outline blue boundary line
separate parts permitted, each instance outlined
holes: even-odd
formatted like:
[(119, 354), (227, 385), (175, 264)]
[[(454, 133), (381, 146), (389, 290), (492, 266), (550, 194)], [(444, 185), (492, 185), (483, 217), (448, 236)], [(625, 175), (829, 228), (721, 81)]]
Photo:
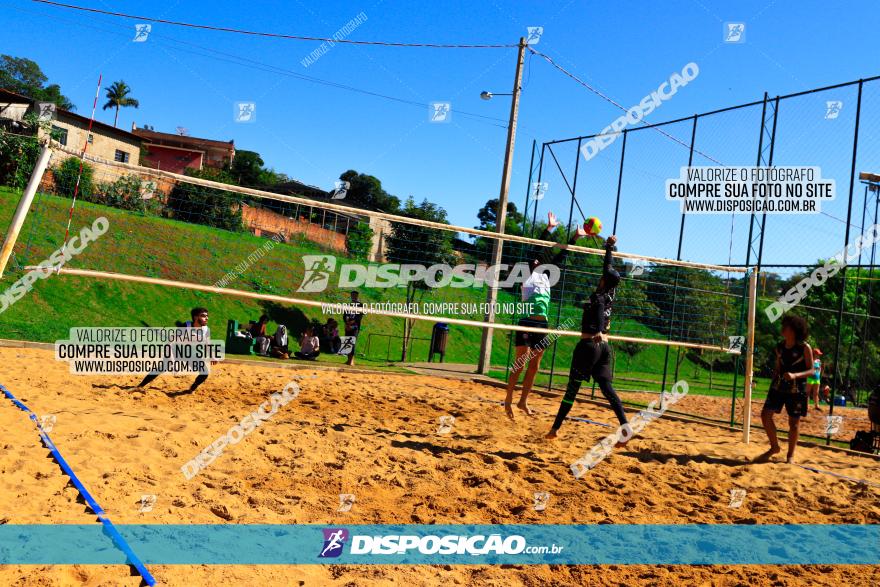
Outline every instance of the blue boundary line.
[(156, 580), (140, 560), (107, 516), (104, 510), (95, 500), (75, 474), (70, 466), (62, 456), (57, 448), (44, 430), (36, 415), (23, 403), (19, 400), (4, 386), (0, 383), (0, 390), (16, 407), (25, 412), (36, 425), (44, 445), (48, 448), (62, 470), (66, 473), (89, 507), (95, 514), (102, 525), (105, 533), (126, 556), (128, 561), (139, 573), (147, 585), (152, 586), (156, 584)]

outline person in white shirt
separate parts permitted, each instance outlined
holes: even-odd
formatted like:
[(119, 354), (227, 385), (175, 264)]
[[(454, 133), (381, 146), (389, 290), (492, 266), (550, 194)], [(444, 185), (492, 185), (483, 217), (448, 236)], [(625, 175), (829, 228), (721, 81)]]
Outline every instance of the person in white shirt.
[(300, 351), (295, 352), (294, 355), (298, 358), (308, 360), (315, 360), (320, 353), (320, 347), (319, 338), (315, 335), (313, 326), (309, 326), (303, 334), (300, 341)]

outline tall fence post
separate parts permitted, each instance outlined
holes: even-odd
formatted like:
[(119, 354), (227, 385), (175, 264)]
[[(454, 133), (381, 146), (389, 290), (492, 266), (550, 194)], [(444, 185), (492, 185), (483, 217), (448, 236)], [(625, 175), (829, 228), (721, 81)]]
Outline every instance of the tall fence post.
[(27, 185), (20, 200), (5, 238), (0, 254), (0, 278), (2, 278), (27, 215), (52, 154), (47, 140), (43, 145)]
[(755, 323), (757, 299), (757, 288), (758, 274), (757, 265), (751, 269), (749, 281), (748, 306), (747, 333), (745, 367), (745, 384), (743, 414), (743, 442), (747, 444), (750, 442), (751, 414), (751, 402), (755, 345)]
[[(845, 304), (847, 264), (844, 264), (841, 273), (841, 292), (838, 310), (835, 348), (834, 357), (834, 373), (829, 400), (829, 416), (833, 416), (834, 406), (834, 400), (838, 384), (841, 380), (840, 357), (843, 314)], [(858, 86), (857, 104), (856, 108), (849, 190), (848, 197), (848, 208), (846, 222), (844, 245), (844, 251), (849, 243), (852, 214), (853, 195), (860, 123), (860, 118), (863, 89), (863, 80), (860, 80)], [(830, 444), (832, 434), (826, 430), (826, 445)]]
[(620, 201), (623, 175), (628, 129), (623, 129), (623, 139), (620, 160), (618, 180), (616, 195), (614, 217), (613, 221), (612, 234), (616, 234), (618, 222), (618, 218)]
[[(579, 171), (581, 139), (578, 139), (577, 148), (575, 153), (576, 159), (573, 179), (571, 189), (571, 193), (570, 208), (566, 233), (566, 245), (571, 238), (571, 232), (573, 217), (573, 211), (576, 195), (576, 189)], [(561, 319), (561, 314), (566, 287), (566, 279), (568, 260), (568, 254), (563, 260), (563, 266), (561, 269), (561, 281), (559, 302), (557, 308), (556, 322), (555, 327), (558, 332)], [(551, 391), (555, 367), (555, 362), (558, 343), (558, 336), (553, 343), (550, 372), (548, 380), (547, 389)]]
[[(672, 307), (669, 325), (669, 332), (666, 340), (671, 340), (675, 323), (675, 319), (679, 273), (680, 267), (676, 267), (675, 271), (673, 292)], [(670, 351), (670, 345), (665, 346), (664, 365), (661, 384), (661, 406), (662, 408), (668, 373), (668, 363)], [(688, 161), (688, 167), (692, 167), (697, 124), (699, 115), (694, 115), (693, 118), (691, 138)], [(682, 212), (676, 260), (681, 260), (684, 231), (685, 227), (686, 213)], [(678, 362), (676, 358), (676, 378), (678, 375)], [(677, 352), (681, 353), (680, 346)]]

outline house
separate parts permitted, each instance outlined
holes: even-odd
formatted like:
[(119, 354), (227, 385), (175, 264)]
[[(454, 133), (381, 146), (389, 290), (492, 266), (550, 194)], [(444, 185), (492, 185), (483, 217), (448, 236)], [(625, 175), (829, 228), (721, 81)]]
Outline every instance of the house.
[[(106, 160), (138, 165), (142, 139), (126, 131), (98, 121), (91, 121), (91, 131), (89, 131), (90, 118), (65, 110), (56, 108), (52, 115), (51, 132), (57, 143), (73, 151), (81, 151), (88, 140), (88, 154)], [(4, 127), (13, 132), (24, 127), (21, 123), (27, 113), (36, 112), (40, 109), (38, 101), (4, 89), (0, 89), (0, 121)], [(55, 153), (55, 161), (71, 156), (61, 151)], [(40, 130), (40, 136), (44, 135), (46, 131)]]
[(144, 150), (140, 162), (144, 166), (184, 175), (186, 169), (201, 170), (207, 168), (222, 169), (234, 159), (235, 153), (234, 141), (222, 141), (154, 131), (151, 127), (139, 128), (132, 123), (132, 133), (143, 141)]

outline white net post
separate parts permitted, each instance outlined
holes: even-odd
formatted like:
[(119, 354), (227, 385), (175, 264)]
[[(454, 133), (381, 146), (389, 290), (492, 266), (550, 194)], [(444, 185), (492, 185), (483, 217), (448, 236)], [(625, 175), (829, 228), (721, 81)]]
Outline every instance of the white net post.
[(745, 367), (745, 385), (743, 409), (743, 442), (747, 444), (750, 442), (751, 414), (751, 405), (753, 374), (754, 356), (755, 326), (758, 272), (754, 266), (750, 271), (748, 295), (747, 326), (747, 331)]
[(2, 278), (15, 245), (45, 171), (51, 158), (52, 152), (47, 141), (43, 146), (26, 187), (20, 200), (5, 238), (0, 254), (0, 278)]

